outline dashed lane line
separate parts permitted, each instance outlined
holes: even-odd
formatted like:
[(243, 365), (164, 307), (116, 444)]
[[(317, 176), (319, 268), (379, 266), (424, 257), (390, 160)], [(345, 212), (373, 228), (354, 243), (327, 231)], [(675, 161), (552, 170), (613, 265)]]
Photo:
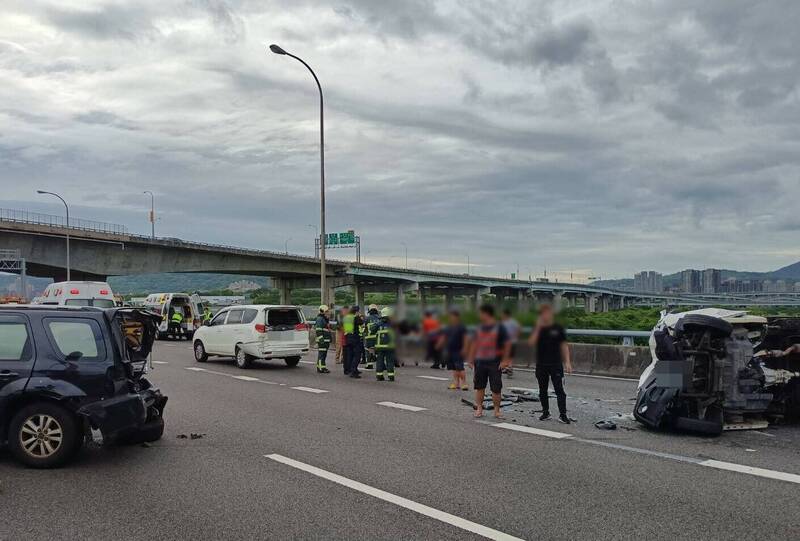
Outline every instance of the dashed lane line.
[(289, 466), (381, 500), (398, 506), (469, 532), (479, 535), (486, 538), (501, 541), (521, 541), (521, 539), (511, 535), (448, 513), (345, 477), (299, 461), (277, 454), (263, 455), (269, 459)]
[(272, 385), (285, 385), (280, 383), (263, 380), (254, 377), (243, 375), (231, 374), (224, 372), (217, 371), (199, 367), (183, 367), (187, 370), (198, 372), (203, 372), (207, 373), (231, 378), (236, 379), (241, 381), (256, 382)]
[(441, 381), (449, 381), (450, 378), (434, 376), (430, 376), (418, 375), (417, 378), (432, 380)]
[(156, 360), (152, 361), (152, 364), (156, 364), (163, 365), (169, 364), (169, 362), (163, 361), (154, 361)]
[(502, 428), (516, 431), (523, 432), (555, 439), (563, 439), (570, 438), (573, 436), (567, 433), (552, 431), (508, 423), (493, 423), (492, 425), (498, 428)]
[(424, 411), (428, 408), (426, 408), (410, 405), (388, 401), (384, 401), (382, 402), (378, 402), (377, 405), (399, 409), (414, 412)]
[(289, 388), (300, 391), (307, 392), (315, 394), (321, 394), (330, 392), (327, 390), (320, 389), (302, 386), (297, 386)]

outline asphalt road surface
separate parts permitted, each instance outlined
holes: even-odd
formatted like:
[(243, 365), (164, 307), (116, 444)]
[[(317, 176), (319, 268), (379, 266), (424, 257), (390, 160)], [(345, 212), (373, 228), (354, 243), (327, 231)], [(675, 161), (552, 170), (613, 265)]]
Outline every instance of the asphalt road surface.
[[(188, 342), (158, 342), (151, 379), (168, 395), (165, 438), (147, 447), (85, 448), (76, 462), (58, 471), (36, 471), (20, 467), (0, 450), (0, 540), (15, 539), (454, 539), (796, 539), (800, 530), (800, 427), (777, 427), (710, 438), (648, 432), (628, 419), (636, 382), (576, 376), (567, 379), (570, 415), (578, 420), (574, 425), (537, 421), (534, 402), (507, 407), (503, 424), (489, 416), (478, 422), (460, 399), (473, 393), (447, 390), (446, 372), (408, 365), (400, 369), (397, 383), (379, 383), (367, 371), (363, 380), (344, 378), (339, 364), (330, 375), (317, 375), (309, 358), (292, 370), (278, 360), (241, 371), (224, 359), (195, 363)], [(534, 387), (533, 373), (518, 371), (506, 385)], [(615, 418), (618, 430), (597, 430), (595, 420)]]

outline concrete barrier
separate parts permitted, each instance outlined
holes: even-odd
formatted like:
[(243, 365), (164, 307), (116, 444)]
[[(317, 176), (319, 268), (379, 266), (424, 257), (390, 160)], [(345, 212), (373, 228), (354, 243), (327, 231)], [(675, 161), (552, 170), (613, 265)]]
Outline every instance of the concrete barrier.
[[(649, 348), (645, 347), (598, 344), (569, 343), (574, 373), (629, 378), (638, 378), (641, 373), (652, 361)], [(399, 359), (408, 365), (423, 361), (425, 357), (425, 349), (423, 341), (420, 336), (406, 336), (399, 339), (397, 354)], [(534, 349), (526, 343), (520, 343), (517, 347), (514, 366), (525, 368), (534, 367), (536, 362)]]

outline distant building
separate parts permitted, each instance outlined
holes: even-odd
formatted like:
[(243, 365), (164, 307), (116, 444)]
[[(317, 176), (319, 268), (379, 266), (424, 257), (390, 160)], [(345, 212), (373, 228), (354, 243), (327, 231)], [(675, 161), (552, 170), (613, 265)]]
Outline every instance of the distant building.
[(642, 271), (634, 275), (634, 290), (640, 292), (661, 293), (663, 290), (663, 275), (655, 271)]
[(232, 282), (232, 283), (228, 285), (227, 289), (233, 292), (239, 293), (243, 293), (255, 290), (261, 288), (262, 286), (253, 281), (243, 280)]
[(701, 292), (704, 294), (713, 294), (720, 291), (721, 277), (721, 270), (709, 268), (702, 271), (701, 288)]
[(681, 280), (681, 290), (685, 293), (701, 293), (701, 275), (700, 271), (693, 269), (687, 269), (682, 271), (680, 276)]

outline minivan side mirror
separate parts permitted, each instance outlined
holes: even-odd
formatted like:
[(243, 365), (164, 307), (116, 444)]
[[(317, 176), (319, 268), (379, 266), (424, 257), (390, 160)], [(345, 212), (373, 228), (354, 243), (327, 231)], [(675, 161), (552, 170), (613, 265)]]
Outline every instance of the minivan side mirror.
[(202, 326), (210, 326), (210, 320), (205, 320), (204, 322), (203, 320)]
[(83, 353), (79, 351), (74, 351), (65, 356), (65, 360), (68, 361), (77, 361), (81, 358), (83, 357)]

